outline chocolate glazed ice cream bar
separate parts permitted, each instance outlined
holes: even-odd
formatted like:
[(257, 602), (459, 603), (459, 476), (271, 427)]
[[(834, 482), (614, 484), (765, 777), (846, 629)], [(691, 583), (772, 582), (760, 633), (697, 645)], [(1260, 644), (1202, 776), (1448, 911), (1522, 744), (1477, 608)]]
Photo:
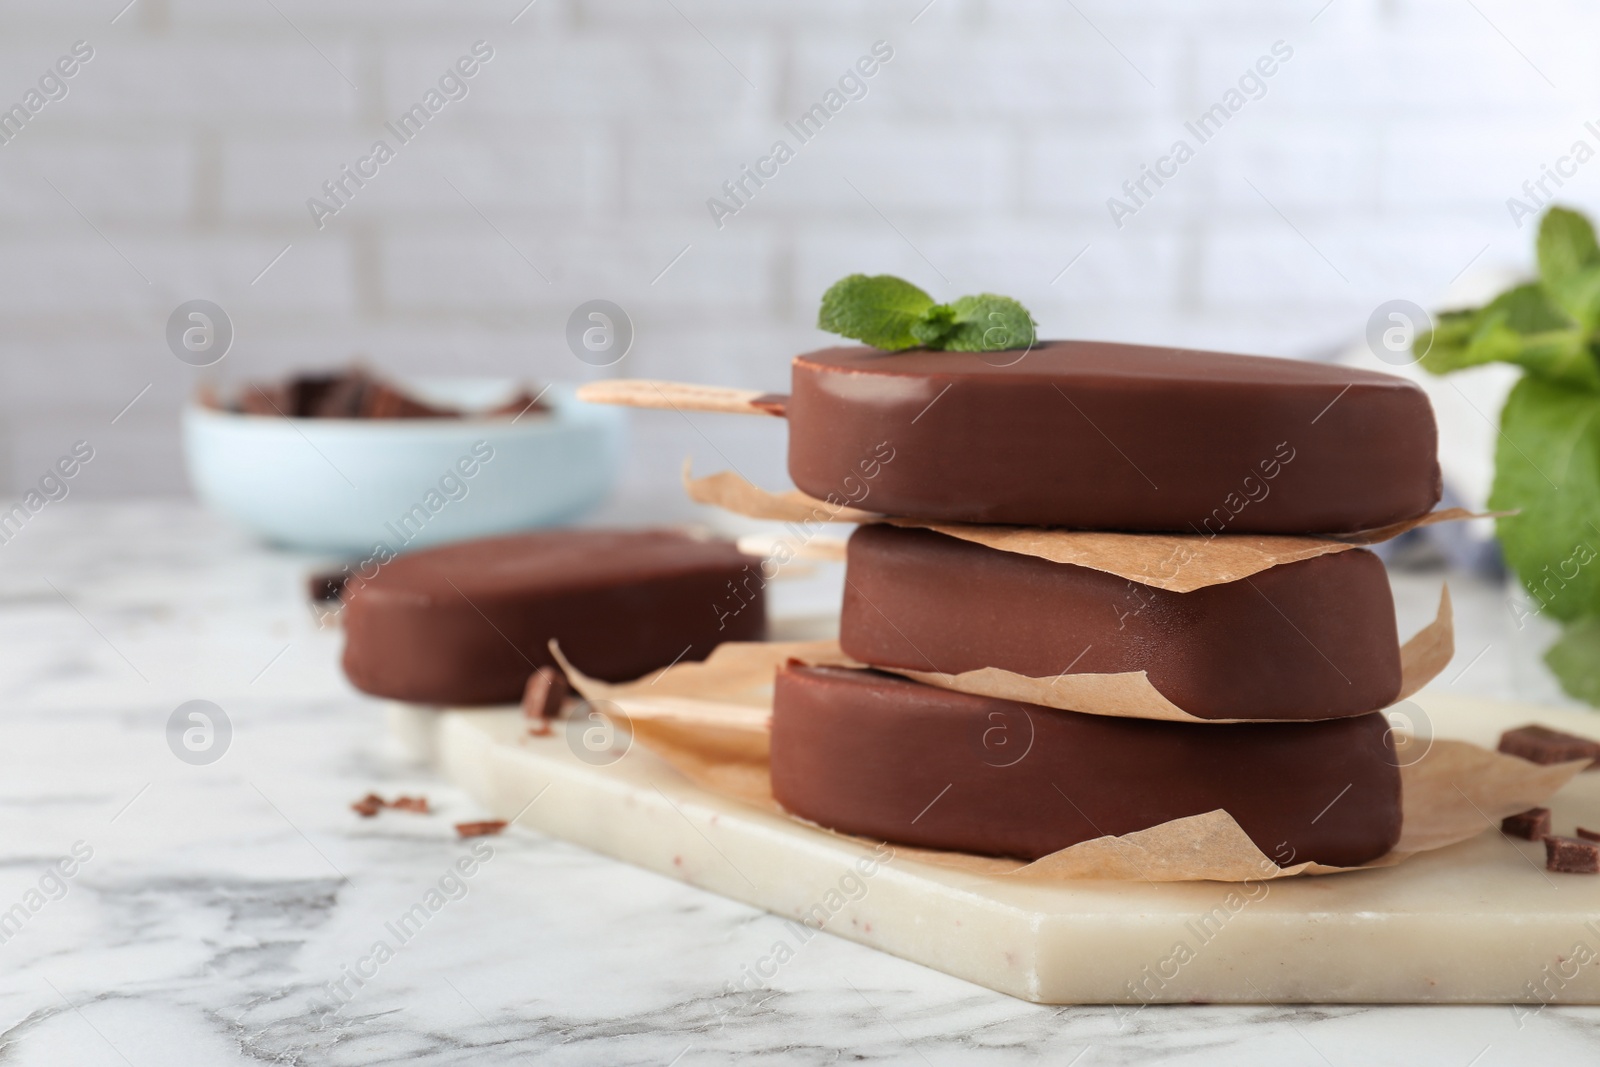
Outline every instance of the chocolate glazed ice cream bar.
[(1148, 672), (1149, 681), (1171, 702), (1201, 719), (1322, 719), (1366, 713), (1393, 704), (1401, 688), (1401, 662), (1392, 592), (1381, 560), (1367, 550), (1355, 549), (1273, 567), (1248, 578), (1183, 593), (1170, 592), (1097, 570), (994, 549), (927, 530), (876, 525), (860, 527), (851, 537), (839, 641), (845, 654), (873, 666), (953, 674), (993, 667), (1040, 679), (1072, 673)]
[(1442, 492), (1434, 416), (1422, 389), (1395, 376), (1312, 362), (1095, 342), (1054, 341), (1023, 350), (986, 353), (837, 347), (798, 356), (792, 364), (792, 395), (643, 381), (591, 382), (578, 395), (596, 402), (786, 416), (790, 424), (789, 471), (798, 488), (823, 500), (858, 481), (860, 463), (890, 443), (895, 457), (874, 481), (867, 507), (880, 513), (925, 520), (1184, 533), (1342, 533), (1376, 528), (1426, 514)]
[(1259, 724), (1193, 724), (1112, 718), (1067, 712), (933, 688), (873, 671), (792, 666), (778, 673), (772, 718), (771, 773), (773, 796), (790, 813), (842, 832), (926, 848), (1035, 859), (1082, 841), (1146, 829), (1174, 819), (1225, 809), (1264, 853), (1282, 865), (1309, 860), (1336, 866), (1356, 866), (1391, 851), (1401, 830), (1400, 777), (1385, 717), (1378, 713), (1320, 722)]
[(407, 702), (455, 706), (517, 703), (529, 678), (540, 667), (555, 668), (547, 643), (555, 638), (570, 661), (592, 677), (614, 682), (631, 679), (676, 662), (703, 660), (720, 642), (760, 640), (765, 632), (765, 606), (755, 561), (727, 542), (698, 540), (670, 531), (571, 530), (517, 535), (461, 543), (404, 555), (382, 566), (372, 578), (354, 576), (345, 584), (345, 672), (358, 690)]
[(1399, 377), (1311, 362), (1093, 342), (1057, 341), (1022, 351), (973, 353), (915, 350), (890, 354), (860, 347), (830, 348), (795, 358), (786, 415), (790, 423), (789, 469), (796, 486), (816, 497), (832, 493), (879, 441), (893, 441), (897, 456), (874, 483), (869, 507), (881, 513), (932, 520), (1184, 533), (1340, 533), (1374, 528), (1425, 514), (1440, 500), (1435, 420), (1423, 390)]

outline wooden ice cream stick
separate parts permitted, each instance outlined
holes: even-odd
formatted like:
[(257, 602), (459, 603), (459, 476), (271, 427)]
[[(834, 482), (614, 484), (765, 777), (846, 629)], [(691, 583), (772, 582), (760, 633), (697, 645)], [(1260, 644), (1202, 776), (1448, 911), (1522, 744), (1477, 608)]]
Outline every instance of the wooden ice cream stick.
[(584, 384), (577, 392), (579, 399), (592, 403), (636, 407), (741, 414), (753, 414), (784, 417), (788, 395), (733, 388), (641, 379), (610, 379)]

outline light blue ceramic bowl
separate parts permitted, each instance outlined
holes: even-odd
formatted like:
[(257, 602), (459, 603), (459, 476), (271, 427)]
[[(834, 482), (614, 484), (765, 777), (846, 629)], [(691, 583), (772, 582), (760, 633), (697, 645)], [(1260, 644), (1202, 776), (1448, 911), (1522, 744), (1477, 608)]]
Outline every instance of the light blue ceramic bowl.
[[(615, 483), (625, 442), (625, 411), (577, 401), (573, 387), (553, 386), (543, 396), (551, 411), (518, 418), (382, 420), (280, 418), (244, 415), (192, 405), (183, 414), (184, 448), (190, 479), (200, 500), (272, 542), (316, 551), (367, 556), (380, 544), (390, 552), (572, 521), (601, 503)], [(404, 383), (420, 397), (469, 409), (489, 406), (512, 392), (511, 382), (477, 379), (423, 379)]]

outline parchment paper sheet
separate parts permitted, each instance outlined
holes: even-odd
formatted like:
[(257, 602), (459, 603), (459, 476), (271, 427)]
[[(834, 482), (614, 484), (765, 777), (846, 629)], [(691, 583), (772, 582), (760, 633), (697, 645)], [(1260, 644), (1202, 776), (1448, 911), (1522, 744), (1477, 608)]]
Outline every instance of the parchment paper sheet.
[[(1586, 760), (1542, 766), (1463, 742), (1435, 739), (1422, 759), (1402, 768), (1402, 837), (1392, 852), (1354, 869), (1302, 863), (1281, 869), (1249, 839), (1231, 816), (1220, 810), (1175, 820), (1131, 834), (1082, 842), (1030, 863), (897, 846), (897, 854), (973, 872), (1047, 881), (1094, 879), (1242, 882), (1393, 866), (1416, 854), (1461, 842), (1494, 827), (1506, 816), (1540, 805), (1589, 764)], [(771, 694), (775, 669), (793, 657), (816, 665), (860, 666), (839, 654), (835, 643), (723, 644), (703, 663), (680, 664), (631, 683), (609, 684), (590, 679), (560, 658), (574, 687), (589, 701), (609, 700), (627, 716), (634, 737), (702, 787), (770, 811), (782, 812), (771, 796), (769, 771)]]
[(746, 517), (799, 524), (883, 522), (906, 528), (923, 528), (993, 548), (1112, 573), (1129, 580), (1175, 592), (1184, 592), (1243, 579), (1275, 566), (1383, 542), (1415, 528), (1439, 522), (1484, 517), (1462, 508), (1443, 509), (1408, 521), (1360, 533), (1330, 537), (1235, 534), (1203, 535), (1120, 533), (1032, 527), (923, 522), (880, 515), (833, 502), (818, 500), (796, 490), (776, 494), (757, 488), (730, 471), (694, 479), (687, 461), (682, 475), (687, 493), (696, 502), (718, 506)]

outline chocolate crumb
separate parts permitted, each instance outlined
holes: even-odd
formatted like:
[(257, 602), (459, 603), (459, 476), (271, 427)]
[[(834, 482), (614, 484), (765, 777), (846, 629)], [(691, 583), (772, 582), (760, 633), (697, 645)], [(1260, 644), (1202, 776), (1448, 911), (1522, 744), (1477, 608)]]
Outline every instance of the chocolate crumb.
[(530, 675), (524, 693), (522, 705), (525, 716), (531, 719), (548, 719), (556, 717), (570, 690), (565, 677), (552, 667), (541, 666)]
[(1551, 833), (1551, 813), (1548, 808), (1536, 807), (1523, 812), (1506, 817), (1502, 822), (1502, 830), (1505, 834), (1533, 841), (1541, 840)]
[(486, 820), (482, 821), (457, 823), (454, 827), (460, 837), (466, 838), (499, 834), (507, 825), (506, 820)]
[(1600, 842), (1600, 832), (1591, 830), (1581, 827), (1577, 827), (1575, 831), (1577, 837), (1584, 840)]
[(1549, 836), (1544, 839), (1547, 857), (1547, 871), (1563, 873), (1600, 873), (1600, 843), (1561, 836)]
[(1581, 759), (1590, 759), (1592, 768), (1595, 761), (1600, 760), (1600, 742), (1533, 724), (1529, 724), (1506, 732), (1501, 736), (1498, 747), (1501, 752), (1544, 765), (1554, 764)]
[(351, 804), (351, 808), (364, 818), (374, 818), (385, 804), (382, 798), (375, 794), (370, 793), (360, 800)]

